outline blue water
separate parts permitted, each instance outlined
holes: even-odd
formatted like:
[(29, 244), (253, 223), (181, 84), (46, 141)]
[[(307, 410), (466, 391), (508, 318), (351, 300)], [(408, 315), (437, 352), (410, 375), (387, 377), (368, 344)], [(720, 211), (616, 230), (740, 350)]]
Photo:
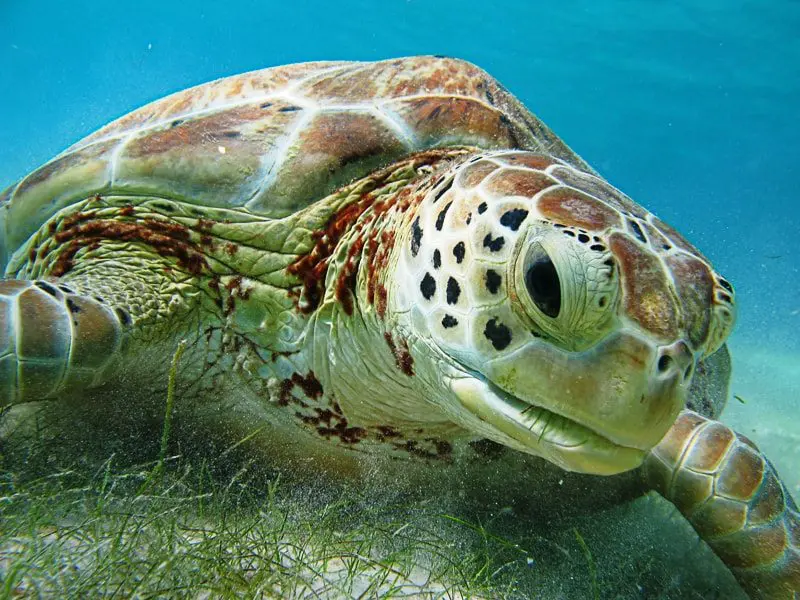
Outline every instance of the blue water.
[[(794, 419), (800, 399), (800, 194), (797, 189), (800, 160), (800, 3), (793, 0), (749, 1), (744, 0), (664, 1), (599, 0), (560, 2), (450, 0), (312, 1), (271, 2), (251, 0), (102, 2), (88, 0), (52, 1), (0, 0), (0, 188), (6, 186), (74, 141), (117, 116), (170, 92), (228, 74), (285, 63), (321, 59), (374, 59), (430, 52), (468, 58), (496, 76), (609, 180), (683, 232), (705, 252), (737, 287), (741, 318), (732, 345), (742, 356), (754, 348), (764, 356), (752, 372), (779, 385), (788, 419)], [(746, 364), (740, 382), (767, 406), (772, 390), (748, 384)], [(785, 362), (781, 375), (771, 371), (779, 354)], [(800, 443), (787, 449), (800, 457)]]

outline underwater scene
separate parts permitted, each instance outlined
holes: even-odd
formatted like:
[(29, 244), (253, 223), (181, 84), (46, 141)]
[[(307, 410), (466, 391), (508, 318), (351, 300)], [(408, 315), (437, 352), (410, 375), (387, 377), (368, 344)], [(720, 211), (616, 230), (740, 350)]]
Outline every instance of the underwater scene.
[(797, 598), (800, 592), (800, 210), (796, 173), (800, 158), (800, 4), (786, 0), (483, 2), (475, 0), (125, 2), (0, 0), (0, 598), (522, 598), (567, 599)]

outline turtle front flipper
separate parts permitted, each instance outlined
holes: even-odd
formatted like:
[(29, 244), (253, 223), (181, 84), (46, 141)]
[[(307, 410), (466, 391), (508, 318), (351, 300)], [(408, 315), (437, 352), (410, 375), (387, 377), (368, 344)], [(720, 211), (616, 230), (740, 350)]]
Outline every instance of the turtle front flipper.
[(49, 281), (0, 280), (0, 406), (50, 398), (70, 390), (83, 389), (103, 382), (106, 374), (118, 359), (123, 338), (123, 331), (130, 317), (123, 311), (114, 310), (100, 298), (80, 294), (67, 285)]
[(690, 411), (683, 411), (672, 428), (645, 460), (644, 469), (647, 484), (675, 504), (701, 536), (727, 565), (751, 598), (777, 599), (795, 599), (800, 597), (800, 516), (796, 505), (771, 464), (752, 442), (723, 424)]

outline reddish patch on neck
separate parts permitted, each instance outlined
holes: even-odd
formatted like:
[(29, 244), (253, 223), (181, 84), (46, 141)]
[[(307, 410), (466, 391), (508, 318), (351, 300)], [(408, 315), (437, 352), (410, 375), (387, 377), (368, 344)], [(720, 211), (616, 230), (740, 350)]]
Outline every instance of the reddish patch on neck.
[(190, 240), (190, 230), (182, 225), (172, 222), (147, 218), (140, 221), (122, 221), (111, 219), (94, 219), (94, 212), (83, 212), (68, 216), (53, 237), (55, 242), (63, 245), (49, 275), (60, 277), (69, 272), (74, 266), (74, 256), (84, 247), (96, 248), (101, 242), (108, 240), (113, 241), (137, 242), (148, 246), (161, 256), (176, 259), (180, 268), (193, 275), (198, 275), (209, 266), (202, 254)]
[[(356, 223), (368, 209), (372, 209), (361, 225), (361, 229), (374, 229), (375, 220), (393, 207), (405, 212), (411, 205), (415, 197), (410, 186), (384, 200), (378, 201), (373, 193), (365, 193), (356, 201), (341, 208), (329, 218), (324, 230), (313, 233), (314, 245), (310, 252), (299, 257), (287, 267), (287, 273), (299, 277), (302, 287), (302, 304), (298, 303), (299, 310), (305, 314), (309, 314), (318, 308), (324, 296), (326, 278), (331, 258), (342, 238)], [(334, 290), (335, 297), (343, 306), (344, 311), (349, 315), (353, 312), (353, 292), (355, 288), (355, 277), (363, 248), (370, 242), (358, 234), (353, 241), (344, 266), (338, 276)], [(442, 150), (432, 150), (416, 154), (405, 161), (417, 168), (453, 157), (452, 151)], [(398, 162), (380, 171), (374, 178), (376, 187), (383, 186), (388, 177), (398, 170)], [(384, 264), (388, 256), (388, 250), (381, 257)]]
[(384, 332), (384, 338), (388, 346), (395, 358), (396, 367), (408, 376), (414, 376), (413, 365), (414, 359), (410, 354), (406, 340), (402, 339), (396, 345), (390, 332)]

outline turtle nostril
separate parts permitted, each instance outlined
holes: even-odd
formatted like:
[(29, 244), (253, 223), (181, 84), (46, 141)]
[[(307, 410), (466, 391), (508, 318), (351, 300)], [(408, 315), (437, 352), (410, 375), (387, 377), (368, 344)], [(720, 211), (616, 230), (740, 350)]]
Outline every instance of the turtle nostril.
[(682, 340), (668, 346), (659, 349), (656, 367), (658, 374), (664, 376), (682, 376), (686, 381), (690, 378), (693, 372), (694, 357), (688, 347)]

